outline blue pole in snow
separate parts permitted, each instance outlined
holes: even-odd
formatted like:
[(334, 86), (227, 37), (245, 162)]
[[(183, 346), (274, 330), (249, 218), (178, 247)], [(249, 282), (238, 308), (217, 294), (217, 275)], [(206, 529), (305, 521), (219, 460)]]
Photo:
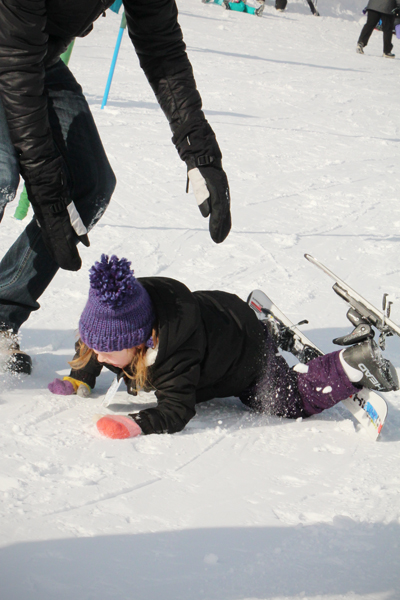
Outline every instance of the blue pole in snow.
[(105, 90), (101, 107), (102, 110), (107, 102), (108, 96), (112, 81), (115, 68), (124, 30), (126, 27), (126, 22), (125, 11), (122, 16), (120, 27), (111, 64)]

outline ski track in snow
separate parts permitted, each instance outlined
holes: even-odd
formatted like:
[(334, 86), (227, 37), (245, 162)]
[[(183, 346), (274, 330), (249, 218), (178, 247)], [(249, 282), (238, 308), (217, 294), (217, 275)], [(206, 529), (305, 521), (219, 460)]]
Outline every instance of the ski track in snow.
[[(40, 301), (41, 307), (22, 328), (22, 345), (33, 357), (35, 369), (31, 378), (0, 376), (0, 575), (2, 600), (126, 600), (399, 600), (400, 594), (399, 560), (400, 556), (400, 394), (386, 394), (390, 411), (380, 441), (374, 444), (342, 405), (308, 420), (291, 421), (250, 414), (237, 399), (220, 399), (199, 406), (197, 415), (180, 434), (121, 441), (104, 440), (97, 434), (91, 417), (106, 410), (100, 405), (113, 376), (103, 372), (91, 398), (55, 397), (46, 390), (49, 380), (68, 374), (79, 316), (87, 298), (89, 266), (104, 252), (130, 258), (137, 276), (156, 275), (180, 278), (192, 289), (225, 289), (245, 298), (253, 288), (264, 289), (294, 322), (308, 318), (307, 335), (326, 352), (335, 349), (330, 340), (350, 330), (346, 304), (331, 291), (332, 281), (303, 258), (305, 252), (315, 256), (377, 307), (385, 291), (394, 297), (391, 319), (400, 323), (399, 265), (400, 220), (398, 167), (400, 128), (397, 109), (399, 60), (382, 60), (382, 34), (374, 32), (364, 56), (355, 54), (355, 44), (365, 19), (361, 13), (366, 1), (319, 2), (320, 18), (312, 17), (304, 0), (289, 0), (287, 12), (278, 14), (269, 0), (261, 20), (194, 0), (178, 0), (182, 28), (207, 118), (217, 134), (232, 193), (233, 229), (223, 245), (213, 244), (192, 195), (185, 195), (186, 171), (170, 141), (171, 134), (125, 33), (106, 109), (99, 109), (121, 15), (110, 14), (97, 22), (93, 34), (76, 42), (70, 65), (87, 96), (119, 183), (109, 208), (90, 236), (91, 248), (81, 248), (83, 267), (79, 273), (60, 272)], [(1, 225), (0, 251), (5, 252), (26, 224), (12, 219), (15, 203), (8, 206)], [(133, 402), (120, 390), (113, 405), (121, 414), (138, 410), (155, 399), (140, 395)], [(400, 366), (399, 339), (387, 339), (387, 356)]]

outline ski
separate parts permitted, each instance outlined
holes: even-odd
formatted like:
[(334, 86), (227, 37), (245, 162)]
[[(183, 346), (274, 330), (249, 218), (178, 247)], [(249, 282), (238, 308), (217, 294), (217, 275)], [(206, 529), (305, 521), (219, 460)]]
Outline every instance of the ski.
[[(378, 309), (341, 279), (314, 257), (305, 253), (305, 258), (324, 272), (335, 281), (332, 290), (351, 306), (346, 316), (356, 328), (350, 336), (353, 336), (360, 324), (365, 326), (374, 327), (380, 331), (380, 335), (379, 342), (381, 349), (385, 349), (385, 338), (395, 334), (400, 336), (400, 327), (389, 318), (392, 304), (388, 299), (388, 294), (383, 295), (382, 311)], [(349, 343), (356, 343), (350, 340)]]
[[(279, 331), (274, 331), (278, 346), (281, 350), (290, 352), (302, 363), (306, 363), (318, 356), (324, 355), (322, 351), (300, 330), (298, 326), (308, 321), (303, 321), (296, 325), (279, 309), (265, 293), (260, 290), (253, 290), (248, 299), (248, 304), (254, 311), (259, 319), (265, 321), (270, 320), (272, 325), (276, 327), (276, 321), (280, 324)], [(387, 404), (380, 394), (367, 388), (363, 388), (356, 394), (341, 402), (364, 428), (372, 440), (377, 440), (382, 430), (387, 414)]]

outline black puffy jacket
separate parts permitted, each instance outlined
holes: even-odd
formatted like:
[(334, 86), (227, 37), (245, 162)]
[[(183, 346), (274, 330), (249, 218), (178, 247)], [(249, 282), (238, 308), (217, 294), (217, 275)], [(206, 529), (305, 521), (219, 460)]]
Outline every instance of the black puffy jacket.
[[(154, 390), (158, 401), (157, 407), (143, 410), (133, 416), (145, 434), (156, 433), (172, 433), (182, 430), (186, 424), (195, 414), (195, 404), (212, 398), (238, 396), (246, 388), (255, 382), (262, 370), (264, 349), (264, 330), (253, 311), (245, 302), (235, 295), (220, 291), (197, 291), (192, 293), (185, 285), (173, 279), (158, 277), (138, 278), (148, 292), (153, 303), (157, 320), (159, 342), (156, 360), (148, 370), (149, 384), (144, 391)], [(71, 372), (71, 376), (92, 386), (103, 365), (93, 357), (86, 367)], [(104, 366), (118, 374), (122, 374), (120, 369), (108, 365)]]
[(371, 10), (385, 14), (391, 15), (393, 10), (400, 7), (400, 2), (397, 0), (369, 0), (366, 10)]
[[(27, 182), (33, 184), (39, 196), (36, 200), (40, 203), (40, 194), (45, 194), (47, 199), (58, 199), (62, 191), (61, 159), (54, 145), (48, 118), (46, 93), (44, 85), (45, 69), (55, 63), (74, 37), (85, 36), (91, 31), (93, 22), (112, 4), (114, 0), (0, 0), (0, 93), (6, 115), (12, 141), (19, 156), (21, 173)], [(218, 154), (219, 150), (214, 135), (201, 110), (201, 99), (196, 86), (177, 17), (177, 8), (174, 0), (123, 0), (127, 21), (128, 31), (143, 69), (170, 124), (178, 150), (181, 140), (191, 132), (193, 141), (190, 151), (195, 157), (205, 154)]]

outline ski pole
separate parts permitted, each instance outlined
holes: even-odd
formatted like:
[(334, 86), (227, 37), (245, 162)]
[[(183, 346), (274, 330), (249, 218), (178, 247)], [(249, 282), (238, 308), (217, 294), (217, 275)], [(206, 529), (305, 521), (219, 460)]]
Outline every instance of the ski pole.
[(65, 65), (68, 65), (70, 58), (74, 45), (75, 39), (72, 40), (72, 41), (65, 52), (60, 56), (61, 60), (63, 61)]
[(115, 2), (110, 6), (110, 10), (118, 14), (118, 13), (120, 9), (122, 4), (122, 0), (115, 0)]
[(125, 12), (123, 12), (119, 31), (109, 72), (108, 78), (102, 102), (101, 109), (103, 109), (107, 102), (108, 96), (112, 81), (115, 68), (120, 47), (122, 39), (123, 34), (126, 27), (126, 19)]
[(18, 220), (23, 220), (27, 215), (29, 208), (30, 203), (28, 197), (26, 187), (24, 183), (23, 189), (20, 195), (19, 201), (14, 214), (14, 218)]
[[(14, 214), (14, 218), (19, 220), (23, 220), (27, 215), (29, 208), (30, 203), (29, 200), (25, 184), (24, 183), (23, 189), (20, 195), (19, 201)], [(70, 44), (67, 49), (60, 57), (63, 62), (67, 65), (69, 61), (71, 55), (75, 39)]]

